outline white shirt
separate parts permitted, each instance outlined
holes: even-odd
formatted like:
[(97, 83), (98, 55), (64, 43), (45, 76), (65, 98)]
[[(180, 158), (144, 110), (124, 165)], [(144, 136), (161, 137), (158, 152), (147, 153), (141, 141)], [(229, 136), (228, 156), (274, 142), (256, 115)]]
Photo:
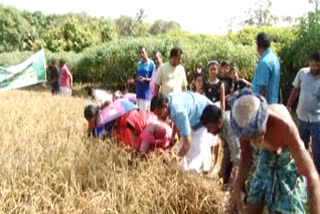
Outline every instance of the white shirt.
[(107, 102), (111, 102), (113, 98), (113, 96), (105, 91), (103, 90), (97, 89), (93, 89), (93, 90), (92, 94), (97, 105), (101, 106)]

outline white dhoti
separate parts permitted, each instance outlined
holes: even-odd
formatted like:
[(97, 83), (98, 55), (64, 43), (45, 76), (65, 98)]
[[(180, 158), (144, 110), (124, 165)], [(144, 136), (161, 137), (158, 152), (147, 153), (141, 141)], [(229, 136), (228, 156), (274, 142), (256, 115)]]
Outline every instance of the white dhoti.
[(72, 89), (71, 89), (67, 87), (60, 87), (60, 89), (59, 94), (63, 96), (71, 96), (72, 94)]
[[(204, 127), (203, 127), (191, 132), (191, 145), (189, 150), (185, 156), (183, 158), (181, 163), (183, 167), (186, 171), (190, 171), (198, 173), (202, 172), (206, 172), (210, 171), (211, 165), (211, 147), (217, 144), (218, 142), (218, 137), (211, 134), (206, 131), (208, 130)], [(182, 146), (182, 139), (180, 142), (180, 149)]]

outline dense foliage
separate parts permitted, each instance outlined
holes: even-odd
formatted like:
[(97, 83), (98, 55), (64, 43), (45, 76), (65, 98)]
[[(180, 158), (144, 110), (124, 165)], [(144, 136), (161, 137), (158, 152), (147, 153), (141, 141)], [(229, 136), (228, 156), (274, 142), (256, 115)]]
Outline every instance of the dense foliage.
[(83, 82), (99, 82), (110, 88), (116, 88), (120, 85), (124, 85), (127, 79), (135, 76), (136, 64), (139, 60), (137, 52), (138, 45), (146, 45), (150, 58), (153, 50), (159, 49), (163, 54), (166, 61), (170, 50), (173, 46), (178, 46), (183, 49), (185, 57), (183, 63), (189, 75), (200, 67), (205, 71), (208, 60), (214, 58), (220, 61), (229, 60), (241, 69), (241, 76), (251, 80), (258, 58), (255, 43), (255, 38), (258, 33), (263, 31), (271, 35), (273, 40), (272, 48), (280, 58), (282, 67), (281, 86), (286, 98), (291, 88), (291, 83), (297, 71), (302, 67), (308, 65), (308, 56), (320, 46), (320, 13), (310, 13), (307, 18), (302, 19), (299, 26), (287, 28), (279, 28), (268, 26), (258, 28), (252, 27), (243, 29), (235, 33), (229, 33), (225, 35), (191, 34), (181, 30), (178, 23), (158, 20), (151, 24), (143, 22), (143, 11), (137, 14), (136, 18), (121, 16), (115, 20), (92, 17), (82, 14), (50, 15), (46, 16), (39, 12), (31, 13), (25, 11), (21, 12), (11, 7), (0, 6), (0, 54), (0, 65), (7, 66), (19, 63), (25, 59), (41, 46), (45, 48), (48, 63), (54, 58), (65, 58), (74, 75), (76, 81)]
[(53, 52), (68, 51), (80, 52), (86, 48), (120, 38), (156, 35), (168, 32), (168, 31), (180, 29), (178, 22), (158, 20), (151, 24), (144, 22), (144, 13), (141, 9), (135, 18), (125, 16), (121, 16), (116, 20), (95, 17), (91, 17), (85, 14), (45, 15), (40, 12), (34, 12), (20, 11), (12, 7), (4, 6), (0, 5), (0, 53), (4, 52), (37, 50), (41, 46)]

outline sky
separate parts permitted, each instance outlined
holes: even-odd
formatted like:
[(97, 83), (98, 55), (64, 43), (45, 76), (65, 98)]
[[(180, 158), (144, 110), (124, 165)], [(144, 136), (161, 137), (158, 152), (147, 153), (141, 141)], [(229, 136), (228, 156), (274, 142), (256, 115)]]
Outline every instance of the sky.
[[(246, 18), (249, 9), (254, 8), (256, 0), (166, 0), (155, 1), (149, 0), (91, 0), (87, 1), (79, 0), (55, 0), (51, 1), (45, 0), (0, 0), (0, 4), (13, 6), (21, 10), (26, 10), (31, 12), (36, 11), (40, 11), (46, 14), (62, 14), (70, 12), (83, 12), (93, 16), (101, 16), (113, 18), (117, 18), (121, 15), (128, 15), (134, 17), (138, 11), (143, 8), (147, 16), (145, 21), (152, 22), (158, 19), (169, 21), (173, 20), (179, 23), (183, 29), (195, 33), (225, 34), (230, 28), (229, 24), (234, 20), (234, 24), (231, 30), (236, 31), (241, 27), (236, 25)], [(308, 0), (272, 0), (271, 12), (278, 16), (289, 16), (298, 17), (305, 14), (313, 9), (312, 5), (308, 4)]]

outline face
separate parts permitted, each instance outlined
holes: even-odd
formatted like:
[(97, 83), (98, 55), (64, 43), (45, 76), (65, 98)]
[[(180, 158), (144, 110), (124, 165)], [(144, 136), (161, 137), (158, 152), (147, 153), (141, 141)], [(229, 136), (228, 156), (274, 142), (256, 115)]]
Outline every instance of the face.
[(222, 119), (221, 119), (217, 122), (219, 123), (209, 123), (204, 127), (206, 127), (208, 132), (214, 135), (216, 135), (220, 133), (222, 128)]
[(218, 65), (216, 64), (211, 64), (208, 69), (209, 77), (209, 78), (213, 79), (211, 78), (216, 78), (218, 73)]
[(224, 76), (228, 74), (230, 70), (230, 66), (228, 65), (224, 65), (221, 69), (221, 75), (223, 75)]
[(258, 135), (254, 137), (251, 137), (250, 140), (252, 144), (258, 146), (264, 143), (265, 131), (264, 131)]
[(95, 128), (96, 122), (96, 117), (95, 117), (88, 119), (86, 118), (88, 122), (89, 126), (89, 128)]
[(257, 51), (259, 54), (260, 56), (264, 51), (264, 49), (263, 48), (258, 46), (258, 44), (255, 46), (257, 47)]
[(177, 66), (182, 63), (183, 59), (183, 54), (180, 54), (176, 56), (171, 58), (171, 63), (173, 66)]
[(204, 81), (202, 76), (198, 76), (195, 81), (195, 86), (197, 91), (203, 90)]
[(162, 64), (162, 60), (161, 56), (159, 52), (156, 52), (153, 57), (153, 59), (156, 65), (156, 69), (157, 68)]
[(310, 65), (311, 70), (310, 70), (312, 74), (316, 76), (319, 75), (320, 75), (320, 60), (319, 62), (314, 60), (311, 60)]
[(146, 60), (147, 58), (147, 52), (145, 48), (140, 48), (139, 51), (139, 56), (142, 60)]
[(239, 78), (238, 71), (232, 71), (231, 76), (233, 80), (237, 80)]
[(157, 117), (164, 121), (168, 118), (169, 112), (169, 110), (168, 103), (165, 107), (161, 108), (156, 108), (153, 112)]

